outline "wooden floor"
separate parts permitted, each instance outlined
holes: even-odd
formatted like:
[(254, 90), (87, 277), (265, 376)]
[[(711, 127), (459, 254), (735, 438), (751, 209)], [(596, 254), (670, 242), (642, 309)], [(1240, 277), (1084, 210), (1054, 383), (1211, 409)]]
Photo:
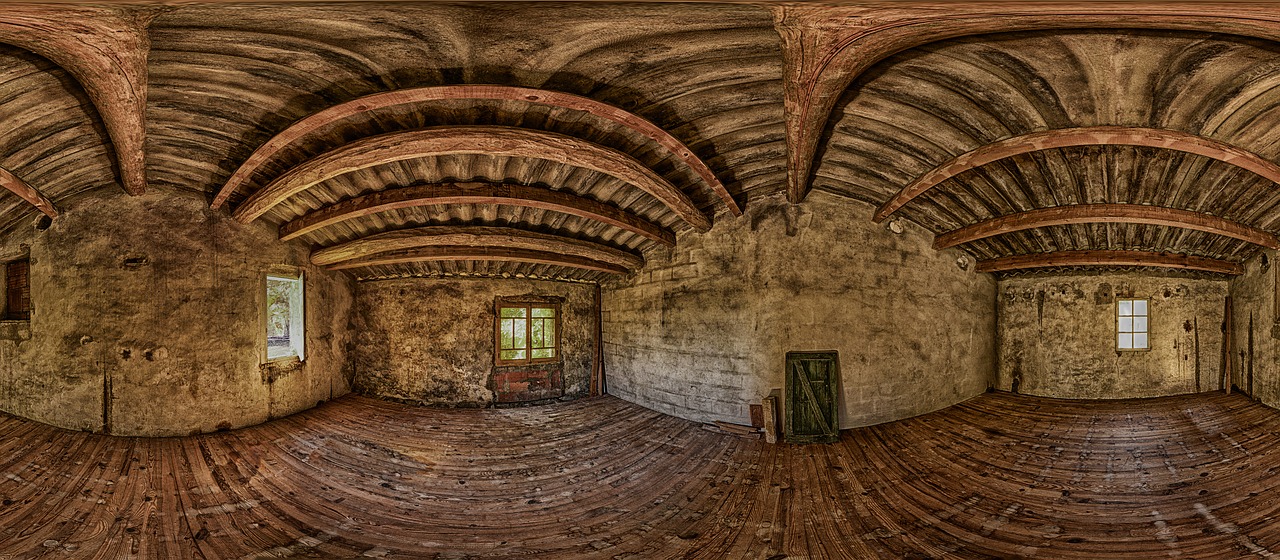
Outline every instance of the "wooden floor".
[(1144, 400), (1087, 402), (988, 394), (935, 414), (871, 428), (846, 431), (838, 445), (780, 446), (724, 435), (608, 397), (537, 408), (439, 411), (350, 396), (298, 415), (250, 429), (186, 438), (136, 439), (80, 434), (2, 415), (0, 425), (0, 558), (494, 558), (856, 558), (979, 558), (1114, 559), (1271, 557), (1280, 551), (1280, 414), (1241, 397), (1217, 394)]

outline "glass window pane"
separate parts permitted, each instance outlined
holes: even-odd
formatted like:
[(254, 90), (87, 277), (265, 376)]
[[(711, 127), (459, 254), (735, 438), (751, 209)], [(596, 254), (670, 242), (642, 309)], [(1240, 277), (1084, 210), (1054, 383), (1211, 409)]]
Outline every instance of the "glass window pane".
[(506, 318), (521, 318), (526, 316), (527, 309), (523, 307), (502, 307), (500, 310), (500, 316)]
[(515, 347), (514, 340), (514, 321), (509, 319), (504, 319), (501, 321), (500, 336), (500, 349), (509, 349)]
[(1120, 300), (1118, 306), (1119, 304), (1119, 315), (1123, 316), (1126, 315), (1132, 315), (1132, 300)]
[(1133, 305), (1134, 315), (1147, 315), (1147, 300), (1134, 300)]
[(1133, 334), (1122, 334), (1117, 335), (1119, 336), (1118, 343), (1118, 348), (1123, 349), (1133, 349)]
[(555, 316), (555, 309), (547, 307), (535, 307), (532, 311), (532, 317), (540, 317), (549, 318)]
[(526, 319), (511, 319), (514, 328), (513, 339), (513, 348), (525, 348), (528, 346), (527, 341), (527, 330)]
[(546, 320), (534, 319), (533, 318), (531, 328), (531, 339), (530, 346), (534, 348), (544, 347), (547, 346), (544, 342), (544, 330), (543, 326)]
[(503, 350), (500, 354), (502, 360), (520, 360), (525, 359), (526, 350)]
[(556, 323), (554, 319), (545, 321), (545, 329), (546, 335), (545, 342), (545, 346), (552, 347), (556, 346), (556, 334), (555, 329)]
[(532, 359), (546, 359), (555, 358), (554, 349), (546, 348), (548, 349), (536, 349), (532, 351)]
[(1132, 317), (1127, 317), (1123, 316), (1119, 318), (1119, 326), (1118, 331), (1122, 333), (1130, 333), (1134, 331), (1134, 321)]
[(1133, 334), (1133, 347), (1139, 349), (1143, 349), (1148, 348), (1148, 336), (1144, 332), (1139, 334)]
[(1133, 331), (1135, 332), (1146, 333), (1148, 330), (1148, 317), (1143, 316), (1133, 318)]

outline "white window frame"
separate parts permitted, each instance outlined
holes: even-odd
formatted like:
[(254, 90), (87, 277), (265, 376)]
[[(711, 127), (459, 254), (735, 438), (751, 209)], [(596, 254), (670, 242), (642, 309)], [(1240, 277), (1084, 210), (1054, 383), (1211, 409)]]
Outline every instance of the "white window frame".
[[(1142, 298), (1117, 298), (1116, 303), (1116, 335), (1114, 339), (1117, 351), (1123, 352), (1138, 351), (1149, 351), (1151, 347), (1150, 299)], [(1139, 340), (1144, 345), (1138, 346)]]
[[(262, 339), (266, 347), (265, 352), (266, 362), (270, 362), (295, 359), (305, 361), (306, 316), (305, 307), (305, 293), (306, 289), (305, 278), (301, 271), (286, 273), (275, 271), (264, 274), (262, 312), (263, 320)], [(274, 353), (269, 341), (270, 321), (268, 286), (273, 281), (283, 281), (295, 283), (296, 288), (290, 293), (289, 304), (290, 317), (289, 328), (289, 345), (285, 351)]]

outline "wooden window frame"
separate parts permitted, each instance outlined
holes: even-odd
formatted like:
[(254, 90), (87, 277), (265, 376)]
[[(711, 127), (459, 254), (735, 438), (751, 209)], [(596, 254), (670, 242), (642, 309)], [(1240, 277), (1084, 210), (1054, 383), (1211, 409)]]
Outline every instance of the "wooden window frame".
[[(6, 321), (30, 321), (32, 311), (30, 273), (30, 260), (25, 258), (4, 262), (4, 276), (5, 294), (4, 311), (0, 319)], [(17, 295), (19, 300), (25, 303), (25, 308), (20, 311), (14, 311), (15, 298), (13, 280), (15, 269), (18, 265), (24, 269), (25, 285), (17, 287), (20, 291)]]
[[(517, 300), (500, 298), (495, 301), (494, 314), (494, 364), (499, 367), (512, 366), (523, 366), (539, 364), (560, 363), (562, 359), (562, 321), (561, 304), (560, 300), (542, 299), (531, 300), (525, 299)], [(502, 308), (522, 308), (526, 310), (525, 321), (526, 325), (525, 338), (525, 344), (526, 358), (521, 359), (507, 360), (502, 359), (502, 312)], [(534, 308), (549, 308), (554, 310), (554, 339), (553, 344), (554, 356), (550, 358), (532, 358), (532, 313)]]
[[(1146, 352), (1152, 350), (1151, 315), (1151, 303), (1150, 299), (1133, 297), (1134, 298), (1117, 298), (1115, 306), (1115, 323), (1116, 328), (1113, 342), (1117, 352)], [(1132, 313), (1126, 317), (1144, 317), (1147, 321), (1147, 327), (1145, 331), (1140, 331), (1133, 330), (1129, 333), (1136, 333), (1141, 332), (1146, 335), (1146, 346), (1141, 348), (1120, 348), (1119, 335), (1124, 333), (1120, 330), (1120, 319), (1125, 316), (1120, 314), (1120, 304), (1125, 301), (1132, 302), (1141, 301), (1145, 303), (1146, 311), (1143, 315), (1137, 315)]]
[[(307, 315), (306, 278), (304, 271), (292, 268), (276, 267), (262, 274), (261, 293), (263, 298), (261, 306), (262, 325), (263, 357), (262, 364), (287, 361), (306, 362)], [(270, 309), (267, 300), (268, 287), (271, 280), (297, 282), (296, 301), (290, 301), (291, 322), (290, 345), (291, 353), (272, 357), (269, 332)], [(295, 325), (293, 318), (299, 319)]]

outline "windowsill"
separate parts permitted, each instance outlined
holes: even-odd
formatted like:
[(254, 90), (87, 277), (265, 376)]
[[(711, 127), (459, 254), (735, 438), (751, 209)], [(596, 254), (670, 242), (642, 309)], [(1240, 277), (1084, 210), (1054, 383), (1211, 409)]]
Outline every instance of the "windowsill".
[(269, 359), (267, 362), (260, 365), (260, 371), (263, 383), (272, 383), (281, 378), (285, 377), (294, 372), (302, 370), (303, 362), (297, 355), (292, 355)]
[(555, 361), (524, 363), (499, 363), (494, 365), (495, 369), (503, 370), (518, 369), (551, 369), (563, 367), (563, 360), (555, 360)]
[(30, 324), (30, 320), (14, 319), (4, 319), (0, 321), (0, 340), (21, 341), (30, 340), (31, 336)]

